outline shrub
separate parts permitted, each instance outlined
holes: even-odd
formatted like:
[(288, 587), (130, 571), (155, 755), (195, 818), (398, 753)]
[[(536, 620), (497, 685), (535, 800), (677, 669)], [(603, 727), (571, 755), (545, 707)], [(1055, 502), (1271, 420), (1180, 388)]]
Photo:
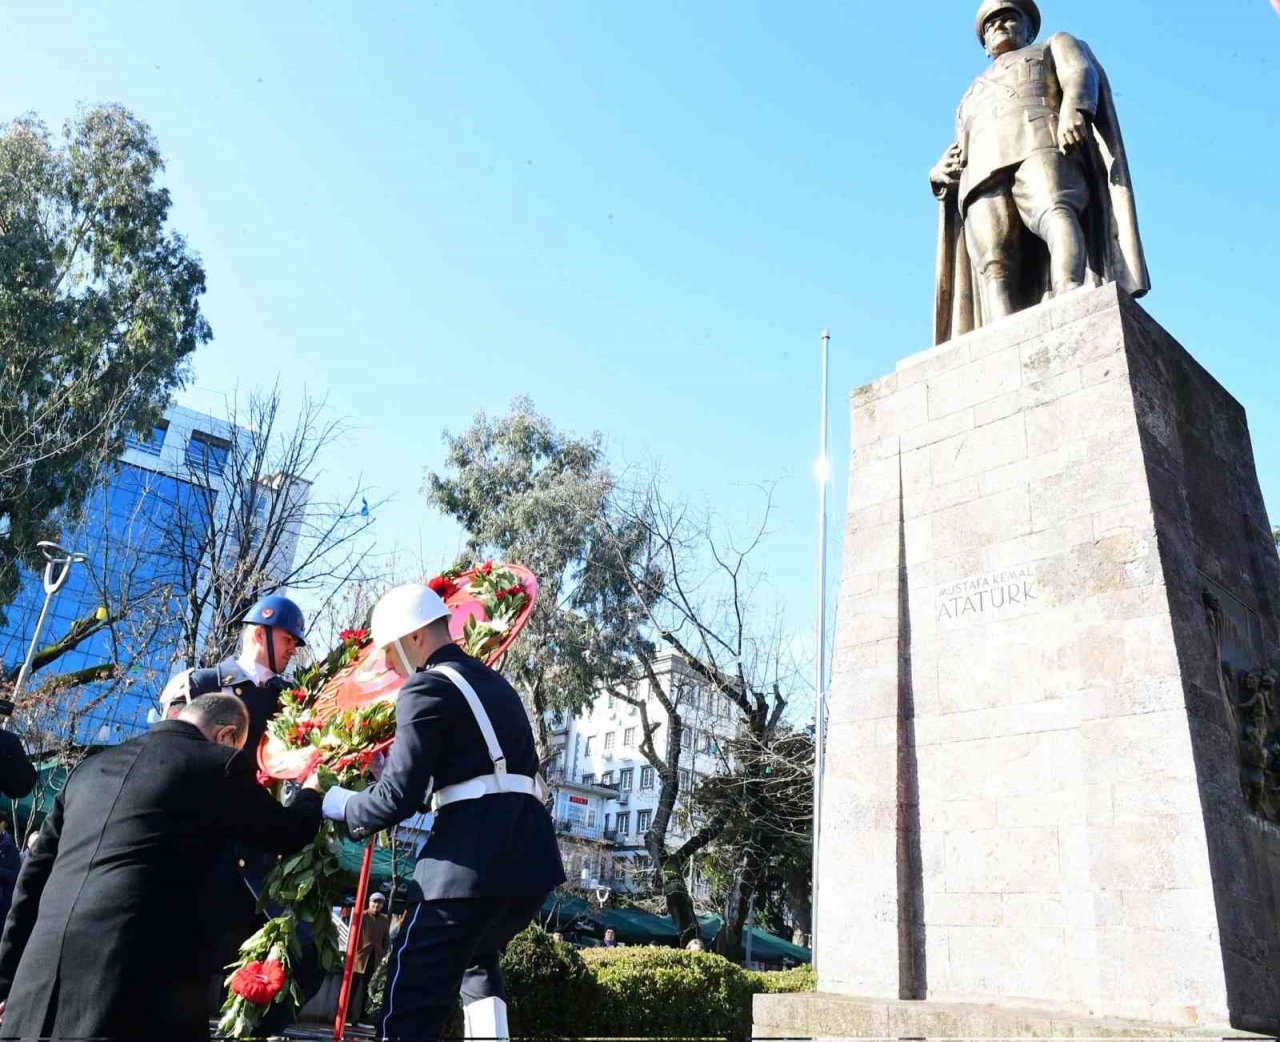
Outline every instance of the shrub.
[(532, 925), (512, 939), (500, 962), (510, 998), (510, 1021), (513, 1034), (532, 1037), (564, 1037), (584, 1034), (584, 1023), (596, 1001), (596, 987), (590, 971), (577, 951), (570, 944), (556, 941), (536, 926)]
[[(677, 1038), (702, 1037), (745, 1039), (750, 1035), (752, 994), (815, 991), (815, 976), (808, 965), (777, 972), (748, 971), (717, 955), (659, 947), (594, 948), (578, 951), (532, 925), (514, 938), (500, 961), (510, 997), (509, 1017), (513, 1036), (550, 1038), (597, 1037)], [(386, 960), (370, 981), (368, 1008), (376, 1012), (385, 992)], [(444, 1032), (446, 1039), (462, 1036), (461, 1009), (456, 1007)]]
[(756, 992), (773, 994), (778, 993), (811, 992), (816, 990), (816, 975), (810, 965), (801, 965), (785, 971), (748, 971)]
[(580, 955), (594, 974), (599, 996), (588, 1033), (598, 1036), (698, 1037), (745, 1038), (750, 1036), (752, 981), (746, 971), (718, 955), (655, 947), (585, 949)]

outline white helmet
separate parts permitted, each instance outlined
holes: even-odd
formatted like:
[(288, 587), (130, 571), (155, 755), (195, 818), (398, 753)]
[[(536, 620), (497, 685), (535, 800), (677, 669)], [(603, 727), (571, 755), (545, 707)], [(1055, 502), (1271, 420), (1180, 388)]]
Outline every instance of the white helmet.
[(396, 587), (387, 592), (376, 604), (371, 615), (371, 634), (373, 646), (377, 649), (385, 649), (394, 646), (407, 671), (412, 674), (399, 641), (404, 637), (450, 614), (449, 610), (440, 596), (424, 584), (412, 583)]

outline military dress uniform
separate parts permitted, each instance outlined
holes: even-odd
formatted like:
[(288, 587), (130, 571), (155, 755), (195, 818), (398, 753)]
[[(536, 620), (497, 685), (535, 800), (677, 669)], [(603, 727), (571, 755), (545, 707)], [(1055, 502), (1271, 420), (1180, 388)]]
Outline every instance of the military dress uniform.
[(437, 1038), (460, 992), (465, 1008), (484, 1000), (498, 1000), (505, 1007), (506, 991), (497, 961), (509, 940), (533, 919), (546, 895), (565, 879), (551, 817), (543, 802), (546, 790), (538, 776), (539, 761), (530, 724), (518, 694), (502, 676), (451, 643), (436, 650), (398, 694), (396, 738), (378, 782), (361, 793), (335, 789), (326, 795), (325, 816), (344, 819), (351, 835), (360, 840), (405, 820), (430, 802), (435, 814), (433, 827), (416, 863), (405, 922), (391, 951), (382, 1036), (426, 1042)]
[(1080, 156), (1064, 156), (1059, 148), (1058, 123), (1064, 104), (1094, 117), (1098, 105), (1099, 79), (1097, 71), (1078, 41), (1062, 32), (1050, 40), (998, 56), (989, 68), (973, 82), (958, 108), (956, 134), (966, 162), (957, 191), (961, 216), (976, 218), (967, 222), (971, 255), (977, 259), (997, 248), (1016, 230), (1018, 219), (1041, 239), (1047, 237), (1044, 223), (1057, 208), (1067, 208), (1078, 217), (1089, 203), (1089, 190)]

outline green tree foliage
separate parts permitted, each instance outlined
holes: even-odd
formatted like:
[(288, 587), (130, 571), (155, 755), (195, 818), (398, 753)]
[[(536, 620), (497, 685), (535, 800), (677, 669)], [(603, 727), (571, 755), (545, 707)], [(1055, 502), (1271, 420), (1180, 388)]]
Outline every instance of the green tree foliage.
[(514, 648), (503, 669), (527, 700), (541, 727), (548, 709), (571, 713), (589, 703), (602, 684), (617, 682), (628, 674), (633, 654), (649, 647), (641, 634), (642, 613), (636, 606), (625, 577), (615, 565), (619, 551), (626, 557), (630, 531), (615, 532), (602, 520), (615, 482), (604, 460), (599, 435), (581, 438), (560, 431), (521, 397), (507, 415), (492, 419), (480, 413), (462, 434), (446, 436), (448, 474), (428, 474), (424, 491), (428, 502), (456, 520), (467, 533), (467, 556), (471, 564), (490, 556), (526, 565), (539, 581), (538, 603), (523, 638)]
[(102, 467), (119, 456), (126, 433), (148, 431), (185, 379), (188, 356), (212, 335), (198, 305), (205, 288), (204, 270), (181, 236), (168, 229), (169, 193), (157, 183), (164, 164), (150, 128), (118, 105), (87, 108), (67, 124), (59, 141), (40, 120), (28, 115), (0, 127), (0, 615), (16, 594), (19, 561), (33, 562), (34, 543), (57, 535), (60, 519), (76, 512)]

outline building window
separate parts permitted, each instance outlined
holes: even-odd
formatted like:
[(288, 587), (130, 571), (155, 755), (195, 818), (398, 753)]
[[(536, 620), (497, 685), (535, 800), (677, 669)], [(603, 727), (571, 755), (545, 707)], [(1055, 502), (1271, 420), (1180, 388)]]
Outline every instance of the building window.
[(621, 791), (630, 791), (633, 786), (633, 768), (625, 768), (620, 771), (619, 778), (619, 786)]
[(201, 431), (193, 431), (188, 441), (185, 454), (186, 463), (188, 467), (200, 474), (220, 475), (225, 468), (231, 447), (231, 442)]
[(601, 779), (601, 784), (607, 786), (612, 785), (614, 780), (614, 772), (610, 770), (603, 773)]
[(153, 455), (160, 455), (169, 425), (167, 420), (156, 424), (146, 433), (142, 435), (128, 434), (125, 441), (129, 446)]
[(711, 751), (712, 745), (712, 737), (710, 733), (704, 731), (700, 737), (699, 747), (700, 751), (706, 753)]
[(604, 830), (608, 832), (611, 828), (611, 814), (606, 813), (604, 817)]
[(652, 814), (652, 810), (642, 810), (637, 813), (637, 821), (636, 826), (638, 835), (647, 833), (651, 824)]
[(619, 836), (625, 836), (630, 834), (630, 812), (619, 812), (617, 816), (617, 827), (616, 831)]
[(614, 750), (615, 740), (615, 733), (611, 731), (605, 734), (603, 747), (606, 752)]
[(595, 776), (594, 773), (584, 773), (581, 780), (581, 785), (588, 786), (594, 785)]
[(587, 810), (587, 827), (594, 828), (597, 820), (597, 813), (596, 808), (592, 807)]
[(681, 730), (680, 745), (682, 749), (686, 749), (690, 748), (692, 738), (691, 733), (687, 728)]
[(584, 753), (588, 756), (593, 755), (594, 740), (596, 736), (587, 736), (585, 740)]
[(636, 742), (636, 727), (629, 727), (624, 730), (623, 741), (624, 747), (631, 748), (635, 746)]
[(687, 792), (690, 784), (690, 772), (686, 769), (680, 769), (678, 783), (679, 791)]
[(652, 789), (654, 786), (654, 779), (655, 775), (654, 768), (650, 766), (641, 767), (639, 787), (641, 790)]

